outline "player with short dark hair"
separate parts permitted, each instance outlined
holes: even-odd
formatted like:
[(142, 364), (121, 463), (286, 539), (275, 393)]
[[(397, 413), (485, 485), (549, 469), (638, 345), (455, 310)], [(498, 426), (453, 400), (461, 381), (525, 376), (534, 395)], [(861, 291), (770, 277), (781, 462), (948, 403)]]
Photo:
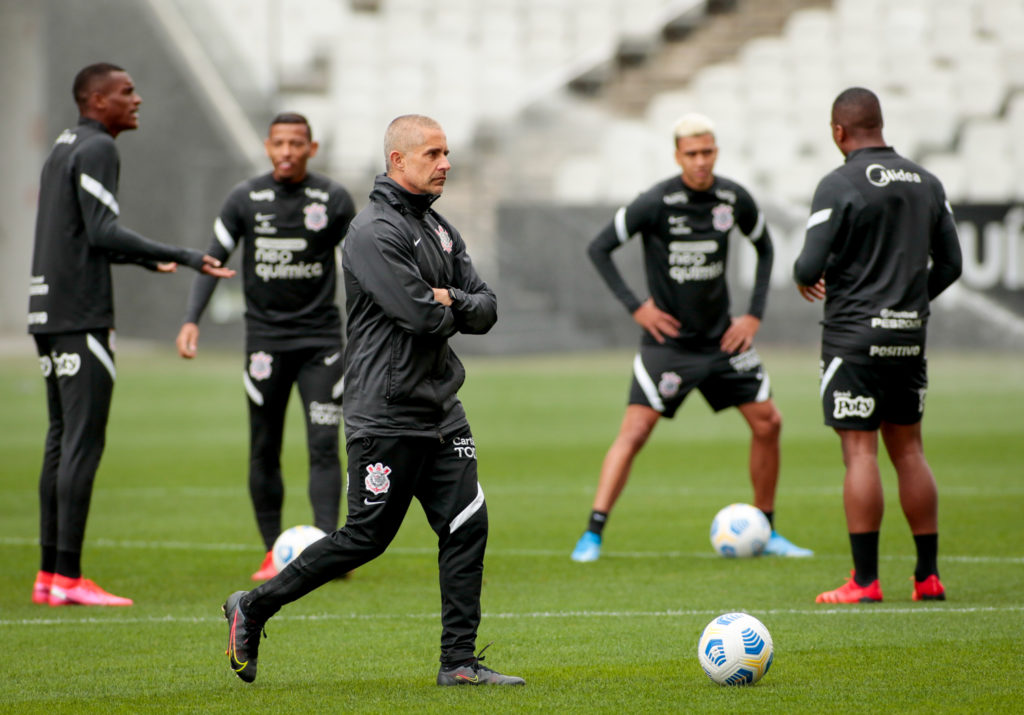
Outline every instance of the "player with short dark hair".
[[(260, 567), (251, 578), (263, 581), (276, 573), (270, 551), (281, 531), (284, 488), (280, 461), (287, 404), (294, 384), (298, 387), (305, 415), (309, 461), (308, 491), (315, 526), (328, 533), (337, 528), (340, 508), (341, 476), (338, 439), (343, 388), (343, 368), (340, 312), (336, 304), (336, 252), (354, 214), (354, 204), (345, 187), (306, 168), (319, 149), (306, 116), (288, 111), (273, 117), (264, 145), (273, 170), (238, 184), (229, 194), (214, 225), (209, 253), (226, 262), (237, 247), (243, 246), (242, 271), (246, 308), (246, 360), (243, 380), (248, 399), (250, 430), (249, 491), (266, 554)], [(175, 341), (180, 355), (188, 359), (196, 357), (199, 334), (198, 324), (217, 283), (199, 276), (193, 284), (184, 322)]]
[(77, 126), (60, 133), (42, 170), (32, 264), (28, 320), (46, 383), (49, 424), (39, 485), (41, 565), (33, 588), (34, 603), (120, 606), (132, 604), (131, 599), (114, 596), (81, 575), (81, 558), (93, 484), (103, 450), (115, 375), (113, 340), (114, 321), (110, 263), (135, 263), (159, 272), (173, 272), (180, 262), (215, 279), (234, 275), (215, 258), (197, 251), (154, 242), (120, 225), (117, 197), (120, 163), (114, 140), (123, 131), (137, 129), (140, 99), (130, 75), (117, 65), (98, 63), (83, 68), (75, 78), (72, 91), (80, 113)]
[(385, 146), (387, 173), (376, 178), (369, 203), (354, 219), (342, 250), (347, 314), (346, 369), (349, 381), (344, 407), (348, 460), (348, 513), (345, 525), (307, 548), (275, 577), (251, 591), (233, 593), (223, 606), (229, 625), (228, 653), (232, 670), (247, 683), (256, 678), (259, 642), (264, 624), (275, 612), (330, 580), (381, 555), (394, 538), (414, 497), (419, 500), (438, 539), (442, 634), (438, 685), (523, 685), (523, 678), (502, 675), (482, 665), (475, 643), (481, 615), (480, 600), (488, 526), (487, 507), (477, 474), (476, 445), (458, 393), (466, 373), (447, 340), (456, 333), (483, 334), (497, 319), (496, 294), (478, 277), (459, 232), (431, 207), (442, 192), (450, 168), (446, 136), (437, 121), (420, 115), (405, 115), (394, 120), (387, 130)]
[[(715, 411), (736, 406), (751, 429), (750, 471), (755, 506), (765, 513), (773, 529), (764, 553), (782, 556), (811, 556), (812, 552), (792, 544), (774, 529), (774, 502), (780, 462), (779, 441), (782, 419), (771, 398), (770, 384), (753, 342), (764, 312), (773, 258), (772, 242), (764, 218), (750, 194), (739, 184), (713, 173), (718, 150), (711, 120), (696, 113), (683, 116), (674, 128), (675, 157), (683, 173), (656, 184), (619, 211), (591, 243), (587, 252), (604, 281), (645, 332), (633, 364), (633, 378), (625, 415), (618, 435), (604, 459), (588, 526), (572, 553), (573, 561), (588, 562), (599, 558), (606, 519), (627, 482), (633, 461), (661, 417), (672, 418), (692, 389), (698, 388)], [(730, 318), (730, 302), (726, 276), (729, 236), (734, 232), (749, 240), (758, 254), (754, 286), (746, 315)], [(649, 298), (639, 301), (618, 271), (610, 255), (637, 235), (642, 237)]]
[(883, 597), (878, 576), (878, 541), (885, 504), (877, 457), (879, 431), (897, 474), (900, 500), (917, 548), (912, 600), (945, 600), (945, 590), (938, 573), (938, 495), (934, 476), (925, 458), (921, 430), (927, 384), (926, 331), (931, 302), (961, 275), (962, 257), (952, 212), (939, 179), (902, 156), (884, 142), (882, 112), (876, 94), (859, 86), (840, 93), (833, 103), (831, 117), (832, 138), (846, 159), (845, 164), (824, 177), (815, 191), (804, 245), (793, 270), (801, 296), (810, 301), (824, 299), (820, 392), (826, 425), (833, 427), (840, 439), (845, 467), (844, 504), (854, 566), (850, 579), (840, 588), (818, 594), (817, 603), (879, 602)]

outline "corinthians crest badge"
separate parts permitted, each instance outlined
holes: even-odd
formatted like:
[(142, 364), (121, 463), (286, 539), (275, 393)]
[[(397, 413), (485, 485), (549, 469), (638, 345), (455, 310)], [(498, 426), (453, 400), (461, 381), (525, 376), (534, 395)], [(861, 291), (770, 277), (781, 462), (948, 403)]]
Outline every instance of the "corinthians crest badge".
[(367, 473), (364, 482), (367, 489), (375, 495), (379, 495), (388, 491), (390, 487), (390, 482), (388, 475), (392, 472), (391, 468), (379, 462), (366, 467)]

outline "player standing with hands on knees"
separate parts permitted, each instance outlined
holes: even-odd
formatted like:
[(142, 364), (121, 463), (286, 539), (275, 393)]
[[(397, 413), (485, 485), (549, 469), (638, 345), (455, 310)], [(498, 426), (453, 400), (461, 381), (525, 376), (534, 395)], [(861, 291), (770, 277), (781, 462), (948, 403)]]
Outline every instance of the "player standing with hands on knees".
[(961, 275), (962, 257), (952, 212), (939, 179), (900, 155), (884, 142), (882, 112), (876, 94), (864, 88), (849, 88), (835, 98), (831, 115), (832, 138), (847, 161), (820, 181), (814, 196), (804, 245), (793, 270), (800, 294), (809, 301), (824, 300), (820, 392), (826, 425), (833, 427), (839, 436), (845, 468), (844, 503), (854, 568), (850, 579), (840, 588), (817, 595), (818, 603), (879, 602), (883, 598), (878, 575), (878, 542), (884, 507), (884, 494), (878, 463), (879, 431), (897, 474), (900, 501), (917, 549), (912, 600), (945, 600), (945, 590), (938, 573), (938, 495), (934, 476), (925, 458), (921, 430), (927, 384), (926, 331), (931, 302)]
[[(246, 360), (243, 380), (248, 399), (250, 434), (249, 491), (266, 554), (252, 580), (265, 580), (276, 574), (270, 550), (281, 531), (284, 485), (280, 466), (286, 410), (293, 384), (297, 384), (304, 409), (309, 457), (309, 495), (315, 526), (328, 534), (337, 528), (341, 494), (339, 439), (343, 385), (343, 366), (340, 312), (336, 304), (336, 254), (355, 211), (350, 194), (340, 184), (306, 169), (319, 148), (306, 117), (296, 113), (280, 113), (271, 121), (265, 147), (273, 171), (240, 183), (229, 194), (214, 225), (209, 253), (226, 262), (237, 247), (243, 246), (242, 272), (246, 309)], [(175, 342), (180, 356), (190, 360), (198, 354), (199, 322), (217, 283), (199, 275), (191, 288), (185, 319)]]
[(244, 682), (256, 678), (259, 642), (264, 625), (278, 610), (325, 583), (381, 555), (394, 538), (415, 496), (438, 537), (442, 633), (438, 685), (523, 685), (524, 679), (500, 674), (483, 665), (474, 647), (481, 616), (480, 600), (488, 527), (487, 505), (477, 475), (476, 446), (458, 393), (466, 372), (447, 342), (455, 333), (484, 334), (497, 322), (496, 294), (478, 277), (459, 232), (431, 207), (443, 190), (449, 169), (447, 138), (437, 121), (421, 115), (404, 115), (391, 122), (385, 135), (386, 174), (376, 177), (369, 203), (353, 220), (342, 251), (347, 313), (345, 428), (348, 459), (348, 512), (345, 526), (306, 548), (276, 576), (252, 591), (232, 593), (222, 607), (229, 624), (229, 665)]
[[(764, 553), (781, 556), (810, 556), (813, 552), (790, 543), (774, 529), (774, 503), (780, 463), (779, 441), (782, 419), (771, 398), (770, 383), (753, 344), (764, 310), (773, 260), (771, 239), (763, 216), (747, 191), (737, 183), (713, 173), (718, 150), (711, 120), (693, 112), (682, 117), (674, 128), (675, 158), (683, 172), (652, 187), (616, 213), (614, 218), (589, 245), (588, 254), (606, 284), (644, 330), (639, 351), (634, 360), (629, 402), (617, 437), (605, 456), (588, 526), (572, 553), (572, 560), (585, 563), (599, 559), (604, 525), (629, 477), (632, 463), (661, 417), (672, 418), (691, 390), (698, 388), (715, 411), (736, 406), (752, 430), (749, 464), (755, 506), (765, 513), (773, 529)], [(725, 275), (729, 237), (734, 231), (750, 240), (757, 253), (755, 281), (747, 313), (732, 319)], [(610, 256), (636, 234), (642, 237), (649, 298), (640, 301), (625, 282)]]
[(84, 67), (74, 78), (73, 94), (80, 116), (76, 127), (61, 132), (42, 170), (32, 263), (28, 323), (36, 344), (46, 386), (49, 423), (39, 484), (41, 565), (33, 589), (32, 602), (51, 605), (128, 606), (133, 600), (110, 594), (82, 575), (81, 558), (94, 480), (103, 451), (115, 376), (113, 341), (114, 326), (111, 263), (135, 263), (159, 272), (173, 272), (180, 262), (215, 279), (235, 275), (215, 258), (195, 250), (157, 243), (121, 226), (117, 196), (121, 163), (113, 140), (122, 132), (137, 129), (141, 99), (128, 72), (108, 62)]

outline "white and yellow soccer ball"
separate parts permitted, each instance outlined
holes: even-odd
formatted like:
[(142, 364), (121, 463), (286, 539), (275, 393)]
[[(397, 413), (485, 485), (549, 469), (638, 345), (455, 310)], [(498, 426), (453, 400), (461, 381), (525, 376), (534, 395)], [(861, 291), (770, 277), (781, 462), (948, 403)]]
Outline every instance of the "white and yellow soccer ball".
[(756, 617), (743, 613), (727, 613), (717, 617), (706, 626), (699, 640), (698, 655), (701, 666), (711, 680), (721, 685), (750, 685), (759, 681), (768, 671), (772, 664), (774, 651), (772, 638), (766, 627)]
[(710, 541), (716, 552), (723, 557), (738, 558), (757, 556), (762, 553), (771, 537), (771, 527), (763, 512), (751, 505), (742, 503), (733, 503), (720, 510), (713, 519), (710, 530)]
[(279, 573), (288, 563), (293, 560), (309, 545), (326, 536), (325, 532), (315, 526), (307, 525), (299, 525), (290, 528), (282, 532), (276, 540), (272, 549), (272, 563)]

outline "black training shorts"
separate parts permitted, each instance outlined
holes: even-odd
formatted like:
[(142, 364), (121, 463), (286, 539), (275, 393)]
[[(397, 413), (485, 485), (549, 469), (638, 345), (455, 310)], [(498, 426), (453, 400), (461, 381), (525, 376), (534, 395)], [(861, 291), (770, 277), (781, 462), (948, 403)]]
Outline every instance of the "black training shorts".
[(770, 382), (759, 356), (754, 348), (738, 354), (731, 354), (720, 351), (707, 353), (684, 351), (672, 346), (658, 345), (643, 345), (634, 359), (629, 404), (647, 405), (668, 418), (672, 418), (691, 390), (697, 387), (715, 412), (731, 407), (754, 402), (763, 402), (771, 397)]
[(927, 389), (927, 365), (924, 357), (913, 357), (904, 362), (890, 362), (870, 364), (852, 363), (838, 356), (823, 354), (821, 362), (820, 394), (822, 401), (825, 424), (838, 429), (877, 430), (883, 422), (902, 425), (916, 424), (922, 420)]

